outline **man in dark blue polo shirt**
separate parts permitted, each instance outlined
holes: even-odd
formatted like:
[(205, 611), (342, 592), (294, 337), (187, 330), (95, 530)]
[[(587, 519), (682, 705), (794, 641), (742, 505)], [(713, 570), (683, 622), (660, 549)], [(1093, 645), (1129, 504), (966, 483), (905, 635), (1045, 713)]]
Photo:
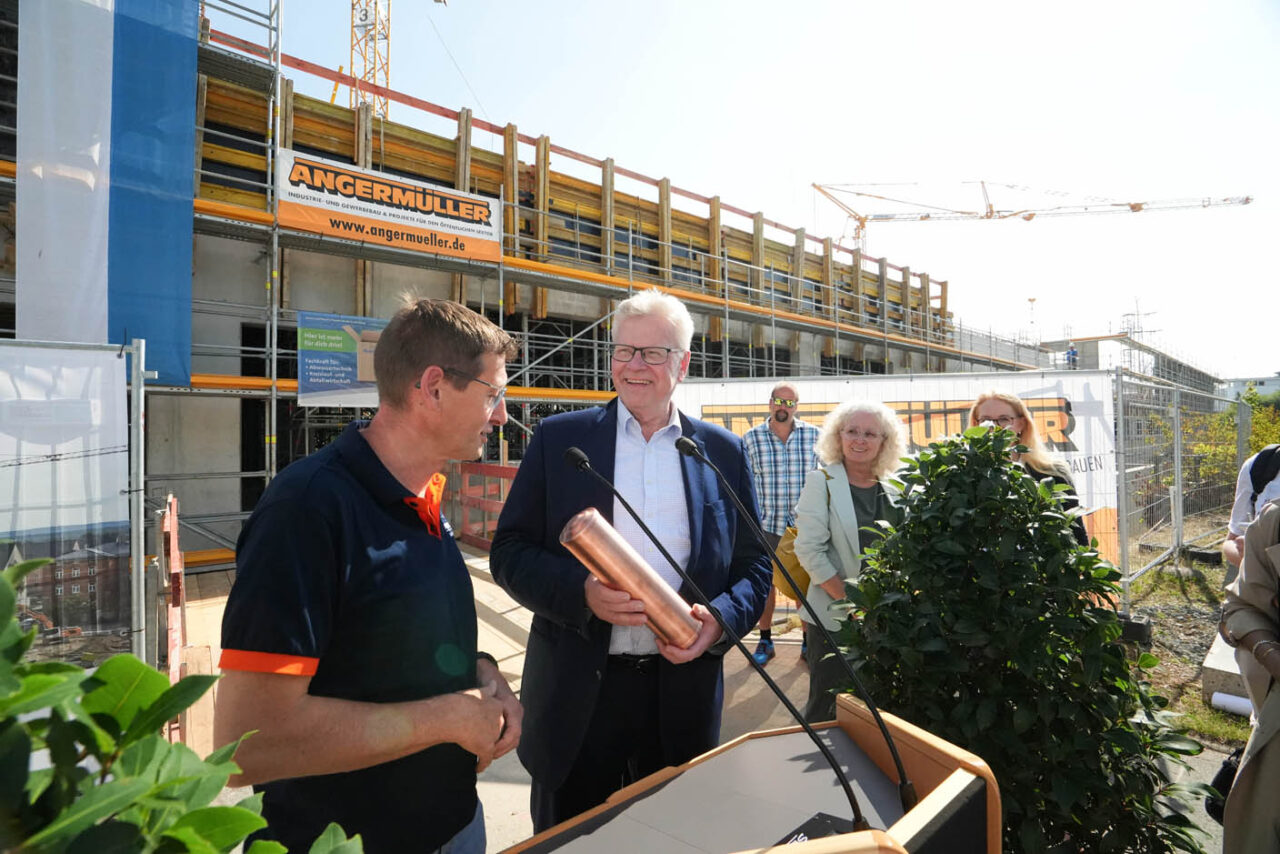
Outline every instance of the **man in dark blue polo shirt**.
[(235, 755), (243, 771), (231, 784), (252, 784), (264, 794), (263, 813), (270, 825), (260, 834), (303, 852), (332, 820), (363, 837), (365, 852), (437, 851), (480, 854), (485, 848), (483, 815), (475, 792), (476, 773), (517, 744), (523, 711), (492, 658), (477, 650), (477, 626), (470, 576), (439, 508), (448, 460), (476, 458), (493, 428), (505, 423), (505, 360), (515, 355), (515, 343), (503, 330), (457, 303), (424, 299), (399, 311), (380, 336), (374, 359), (381, 408), (370, 422), (354, 422), (331, 445), (292, 465), (274, 479), (243, 529), (237, 548), (237, 576), (225, 610), (214, 735), (220, 745), (256, 729)]

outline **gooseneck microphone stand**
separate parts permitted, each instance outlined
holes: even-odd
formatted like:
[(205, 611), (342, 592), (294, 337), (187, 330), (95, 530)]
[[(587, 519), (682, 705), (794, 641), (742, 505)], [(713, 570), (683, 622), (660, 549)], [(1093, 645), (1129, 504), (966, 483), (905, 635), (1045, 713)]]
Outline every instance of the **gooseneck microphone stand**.
[(852, 830), (859, 831), (872, 829), (862, 812), (847, 777), (829, 749), (761, 665), (757, 663), (737, 635), (713, 606), (705, 594), (670, 554), (610, 480), (592, 468), (586, 454), (577, 447), (568, 447), (563, 458), (568, 465), (591, 475), (611, 492), (680, 577), (698, 602), (704, 606), (714, 618), (723, 632), (741, 652), (812, 740), (836, 774), (851, 807), (853, 819)]
[(919, 802), (913, 783), (909, 780), (893, 739), (882, 719), (878, 708), (848, 660), (838, 652), (839, 648), (805, 595), (801, 593), (793, 578), (778, 558), (776, 552), (765, 539), (762, 532), (741, 501), (735, 490), (715, 464), (701, 452), (696, 443), (682, 435), (674, 444), (681, 454), (698, 459), (712, 470), (735, 505), (739, 514), (785, 578), (790, 583), (813, 622), (831, 648), (837, 651), (835, 656), (852, 682), (859, 697), (865, 702), (879, 729), (892, 757), (899, 779), (899, 794), (904, 811), (909, 811)]

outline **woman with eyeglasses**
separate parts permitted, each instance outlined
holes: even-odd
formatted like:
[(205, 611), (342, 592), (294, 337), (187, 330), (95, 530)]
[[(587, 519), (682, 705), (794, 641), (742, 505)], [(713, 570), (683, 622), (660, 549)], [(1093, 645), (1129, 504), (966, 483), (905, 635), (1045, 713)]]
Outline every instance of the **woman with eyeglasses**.
[[(901, 517), (895, 503), (896, 491), (886, 478), (897, 469), (905, 448), (902, 424), (895, 413), (882, 403), (858, 401), (840, 405), (827, 416), (814, 450), (824, 465), (808, 474), (795, 510), (797, 532), (794, 545), (797, 558), (810, 576), (808, 598), (829, 632), (837, 630), (840, 617), (829, 609), (833, 602), (845, 599), (845, 583), (860, 576), (863, 551), (880, 535), (873, 530), (879, 520), (897, 524)], [(835, 718), (835, 690), (845, 679), (843, 669), (831, 654), (839, 654), (813, 625), (808, 612), (801, 610), (807, 644), (806, 659), (810, 672), (808, 701), (804, 712), (807, 722), (827, 721)]]
[[(987, 426), (1010, 430), (1017, 435), (1019, 444), (1027, 448), (1022, 452), (1011, 450), (1010, 457), (1036, 479), (1051, 478), (1055, 484), (1067, 485), (1068, 491), (1062, 494), (1063, 508), (1069, 510), (1079, 507), (1079, 503), (1070, 474), (1069, 467), (1044, 446), (1030, 412), (1024, 402), (1014, 394), (990, 391), (979, 396), (969, 411), (969, 426)], [(1072, 522), (1071, 528), (1079, 545), (1089, 546), (1090, 541), (1082, 518), (1077, 517)]]

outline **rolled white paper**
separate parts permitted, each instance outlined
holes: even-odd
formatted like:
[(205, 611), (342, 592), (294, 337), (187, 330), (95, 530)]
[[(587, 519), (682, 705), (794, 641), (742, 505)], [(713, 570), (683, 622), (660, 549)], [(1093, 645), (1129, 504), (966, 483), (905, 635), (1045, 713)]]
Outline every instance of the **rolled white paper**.
[(1215, 708), (1244, 717), (1250, 717), (1252, 710), (1251, 702), (1246, 698), (1222, 692), (1214, 692), (1211, 698), (1211, 705)]

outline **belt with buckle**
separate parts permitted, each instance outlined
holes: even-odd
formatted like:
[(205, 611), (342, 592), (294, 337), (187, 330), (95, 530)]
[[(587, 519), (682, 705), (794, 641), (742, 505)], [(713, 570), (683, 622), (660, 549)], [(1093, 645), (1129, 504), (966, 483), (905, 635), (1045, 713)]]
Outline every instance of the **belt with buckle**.
[(625, 654), (612, 654), (608, 656), (610, 667), (635, 671), (645, 674), (656, 672), (661, 656), (654, 654), (643, 655)]

